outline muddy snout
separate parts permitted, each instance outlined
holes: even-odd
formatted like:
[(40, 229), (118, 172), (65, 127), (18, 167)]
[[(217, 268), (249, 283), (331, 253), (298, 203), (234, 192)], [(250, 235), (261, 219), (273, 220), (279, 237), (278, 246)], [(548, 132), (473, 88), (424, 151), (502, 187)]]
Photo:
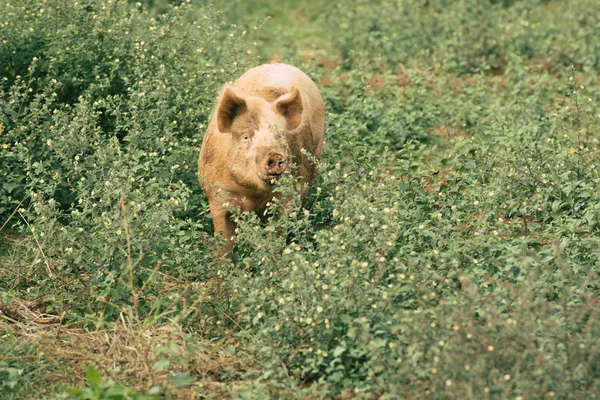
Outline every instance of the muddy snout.
[(286, 170), (287, 164), (284, 155), (280, 153), (271, 153), (267, 158), (264, 168), (267, 175), (267, 179), (277, 178)]

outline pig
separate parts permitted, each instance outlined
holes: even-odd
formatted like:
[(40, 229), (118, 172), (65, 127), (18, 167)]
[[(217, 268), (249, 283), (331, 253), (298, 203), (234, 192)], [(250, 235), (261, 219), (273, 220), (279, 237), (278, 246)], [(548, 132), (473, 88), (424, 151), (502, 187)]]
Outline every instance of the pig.
[[(220, 94), (203, 140), (198, 163), (199, 181), (208, 198), (210, 212), (212, 216), (215, 234), (226, 239), (226, 245), (220, 248), (221, 253), (232, 254), (235, 225), (227, 208), (227, 203), (244, 211), (256, 212), (261, 219), (265, 219), (264, 212), (268, 203), (279, 195), (272, 191), (283, 174), (289, 174), (300, 182), (300, 197), (304, 198), (317, 173), (314, 159), (320, 160), (323, 145), (325, 126), (324, 103), (316, 84), (298, 68), (280, 63), (262, 65), (249, 70), (233, 83), (225, 85)], [(296, 168), (288, 168), (292, 163)]]

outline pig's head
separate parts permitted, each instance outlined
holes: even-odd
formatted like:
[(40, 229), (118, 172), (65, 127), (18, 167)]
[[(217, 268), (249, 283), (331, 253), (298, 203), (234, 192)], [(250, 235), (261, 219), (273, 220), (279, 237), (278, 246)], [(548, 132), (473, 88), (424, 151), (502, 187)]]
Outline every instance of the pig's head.
[(231, 167), (229, 175), (234, 182), (251, 193), (262, 194), (270, 192), (274, 184), (287, 169), (290, 156), (287, 134), (299, 126), (301, 122), (303, 108), (301, 95), (298, 89), (294, 87), (288, 92), (279, 96), (270, 102), (261, 97), (253, 96), (242, 97), (230, 86), (226, 86), (217, 109), (217, 116), (218, 129), (221, 135), (230, 135), (230, 146), (228, 156), (228, 161)]

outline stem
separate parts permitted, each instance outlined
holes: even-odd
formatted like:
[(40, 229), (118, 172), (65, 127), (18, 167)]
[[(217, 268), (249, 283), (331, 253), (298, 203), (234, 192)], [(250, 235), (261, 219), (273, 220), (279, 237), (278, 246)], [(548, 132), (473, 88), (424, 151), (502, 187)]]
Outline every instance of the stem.
[(127, 244), (127, 250), (126, 254), (127, 258), (128, 280), (128, 285), (130, 290), (133, 303), (133, 316), (139, 323), (138, 306), (138, 297), (134, 289), (133, 280), (133, 272), (134, 264), (132, 260), (131, 243), (131, 238), (129, 230), (129, 226), (127, 218), (127, 207), (125, 203), (125, 197), (123, 193), (120, 202), (121, 210), (123, 218), (123, 226), (125, 233)]

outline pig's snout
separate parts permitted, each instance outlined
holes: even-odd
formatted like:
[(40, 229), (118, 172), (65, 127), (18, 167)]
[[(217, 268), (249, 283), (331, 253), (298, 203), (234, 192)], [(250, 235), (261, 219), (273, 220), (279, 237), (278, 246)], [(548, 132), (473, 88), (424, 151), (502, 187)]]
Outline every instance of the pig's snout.
[(274, 176), (278, 176), (282, 174), (286, 170), (287, 166), (285, 159), (283, 155), (279, 153), (272, 153), (267, 159), (265, 166), (265, 170), (268, 175)]

